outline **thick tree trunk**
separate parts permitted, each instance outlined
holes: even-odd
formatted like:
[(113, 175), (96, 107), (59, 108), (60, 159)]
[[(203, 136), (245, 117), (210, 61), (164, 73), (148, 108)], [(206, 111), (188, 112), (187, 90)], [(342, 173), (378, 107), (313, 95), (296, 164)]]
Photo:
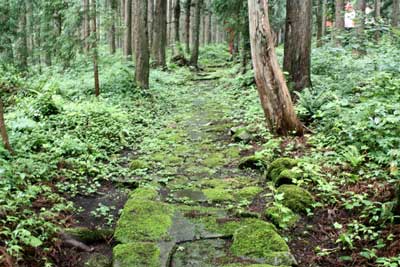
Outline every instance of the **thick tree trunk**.
[(180, 48), (180, 15), (181, 11), (180, 0), (175, 0), (173, 9), (174, 17), (174, 50), (175, 54), (179, 54), (181, 53)]
[(366, 54), (365, 43), (364, 45), (365, 35), (365, 25), (366, 5), (366, 0), (358, 0), (356, 9), (357, 13), (358, 21), (359, 21), (356, 29), (357, 38), (358, 44), (359, 42), (359, 47), (358, 49), (354, 49), (353, 52), (357, 55), (362, 55)]
[(293, 132), (299, 135), (303, 135), (303, 128), (295, 113), (287, 85), (286, 84), (283, 73), (280, 69), (272, 38), (268, 14), (268, 0), (248, 0), (250, 27), (250, 35), (253, 64), (255, 73), (255, 77), (262, 106), (266, 116), (267, 122), (271, 132), (281, 135), (287, 135)]
[(189, 53), (190, 53), (190, 33), (191, 15), (191, 10), (192, 0), (186, 0), (185, 7), (185, 34), (186, 52)]
[(193, 66), (198, 67), (199, 46), (200, 42), (200, 29), (201, 15), (201, 11), (203, 0), (194, 0), (194, 20), (192, 24), (192, 51), (190, 60), (190, 64)]
[(322, 44), (323, 30), (323, 19), (324, 13), (323, 4), (323, 0), (317, 0), (317, 10), (316, 14), (317, 22), (317, 47), (321, 47), (323, 43)]
[(132, 0), (126, 0), (125, 5), (125, 29), (124, 50), (124, 54), (127, 59), (130, 59), (132, 54)]
[(137, 8), (135, 12), (135, 25), (137, 36), (135, 48), (136, 65), (135, 72), (135, 77), (136, 85), (140, 88), (145, 89), (149, 88), (149, 47), (147, 18), (148, 14), (148, 0), (134, 0)]
[(115, 54), (116, 50), (116, 23), (115, 25), (116, 17), (116, 12), (117, 6), (116, 0), (108, 0), (109, 9), (111, 17), (111, 24), (109, 29), (108, 36), (110, 52), (111, 54)]
[(4, 109), (2, 100), (0, 98), (0, 132), (2, 139), (3, 144), (6, 149), (12, 154), (14, 154), (14, 152), (10, 144), (8, 134), (6, 128), (4, 116)]
[(83, 0), (83, 26), (84, 30), (83, 28), (84, 35), (83, 33), (84, 41), (84, 48), (86, 52), (89, 51), (89, 44), (90, 28), (90, 18), (89, 13), (90, 15), (90, 9), (89, 0)]
[(340, 35), (344, 30), (344, 0), (335, 0), (335, 25), (336, 31), (335, 36), (336, 34), (335, 42), (337, 46), (341, 46), (341, 42), (339, 38), (337, 38), (337, 35)]
[(152, 47), (153, 43), (153, 36), (154, 20), (154, 0), (148, 0), (148, 31), (149, 37), (148, 35), (149, 41), (149, 47)]
[(305, 0), (301, 1), (295, 0), (288, 0), (287, 4), (286, 30), (284, 52), (284, 70), (289, 72), (290, 82), (294, 82), (294, 90), (298, 91), (311, 86), (311, 52), (312, 30), (312, 0)]
[(211, 4), (212, 4), (211, 0), (208, 0), (207, 18), (206, 27), (207, 27), (206, 32), (206, 41), (205, 39), (206, 44), (211, 44), (212, 40), (212, 13)]
[(167, 0), (156, 0), (155, 5), (154, 25), (153, 32), (153, 39), (152, 52), (155, 66), (160, 67), (166, 67), (166, 56), (167, 34)]
[(25, 2), (21, 2), (21, 7), (20, 19), (18, 27), (18, 36), (19, 36), (17, 44), (17, 54), (18, 64), (22, 69), (26, 69), (28, 65), (28, 53), (27, 34), (27, 30), (26, 11), (26, 7)]
[(99, 72), (98, 69), (98, 58), (97, 37), (97, 5), (96, 0), (91, 0), (92, 2), (92, 28), (93, 30), (91, 39), (93, 40), (92, 43), (93, 62), (94, 72), (94, 89), (95, 95), (97, 98), (100, 94)]
[(392, 15), (392, 19), (391, 23), (392, 27), (397, 28), (399, 27), (399, 18), (400, 0), (393, 0)]

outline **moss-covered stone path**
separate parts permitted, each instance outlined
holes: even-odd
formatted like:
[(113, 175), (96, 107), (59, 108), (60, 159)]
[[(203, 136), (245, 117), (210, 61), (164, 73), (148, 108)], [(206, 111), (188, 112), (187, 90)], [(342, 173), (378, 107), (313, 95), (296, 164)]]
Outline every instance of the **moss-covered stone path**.
[[(214, 266), (282, 266), (292, 266), (295, 262), (284, 239), (280, 236), (275, 226), (264, 219), (264, 212), (252, 208), (257, 201), (259, 195), (266, 192), (262, 174), (249, 170), (239, 170), (241, 144), (233, 142), (229, 133), (231, 128), (235, 126), (229, 115), (233, 110), (233, 102), (218, 86), (218, 80), (206, 81), (199, 79), (193, 79), (192, 83), (179, 91), (179, 102), (174, 104), (179, 111), (165, 116), (163, 126), (155, 129), (152, 136), (144, 140), (138, 155), (131, 159), (131, 168), (136, 171), (140, 184), (139, 188), (132, 192), (119, 218), (114, 236), (118, 244), (113, 248), (114, 267), (155, 266), (197, 266), (201, 267)], [(218, 72), (210, 71), (202, 75), (218, 75)]]

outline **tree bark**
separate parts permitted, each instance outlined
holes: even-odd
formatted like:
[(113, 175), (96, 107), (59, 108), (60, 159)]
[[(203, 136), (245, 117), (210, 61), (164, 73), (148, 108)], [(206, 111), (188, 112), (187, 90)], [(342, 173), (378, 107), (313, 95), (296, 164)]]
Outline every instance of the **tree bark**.
[(353, 52), (357, 55), (362, 55), (366, 54), (365, 45), (364, 46), (365, 34), (365, 25), (366, 5), (366, 0), (358, 0), (356, 9), (357, 13), (358, 21), (359, 21), (356, 29), (357, 39), (359, 46), (358, 48), (353, 50)]
[(190, 53), (190, 33), (191, 15), (191, 10), (192, 0), (186, 0), (185, 7), (185, 34), (186, 52), (189, 53)]
[(392, 15), (392, 19), (391, 24), (393, 28), (398, 28), (399, 26), (399, 18), (400, 0), (393, 0)]
[(153, 43), (153, 36), (154, 20), (154, 0), (148, 0), (148, 29), (149, 37), (148, 35), (149, 41), (149, 47), (152, 47)]
[(288, 88), (278, 62), (272, 37), (268, 14), (268, 0), (248, 0), (250, 27), (250, 35), (252, 55), (255, 77), (260, 98), (263, 109), (266, 116), (267, 123), (271, 131), (276, 134), (283, 135), (287, 135), (293, 132), (299, 135), (303, 135), (303, 128), (295, 113)]
[(337, 35), (340, 35), (344, 30), (344, 0), (335, 0), (335, 26), (336, 30), (335, 37), (335, 42), (337, 46), (341, 46), (341, 42), (339, 38), (337, 38)]
[(25, 70), (28, 66), (28, 54), (27, 33), (27, 29), (26, 10), (26, 6), (24, 1), (22, 1), (20, 9), (21, 7), (20, 19), (18, 27), (18, 36), (19, 36), (17, 44), (17, 54), (18, 64), (20, 68)]
[(181, 11), (180, 0), (175, 0), (173, 9), (174, 15), (174, 43), (175, 49), (174, 47), (175, 53), (176, 54), (180, 54), (181, 51), (179, 51), (180, 49), (180, 15)]
[(194, 20), (192, 24), (192, 51), (190, 60), (190, 64), (193, 66), (198, 67), (199, 46), (200, 42), (200, 31), (201, 15), (201, 11), (203, 0), (194, 0)]
[(148, 14), (148, 0), (134, 0), (137, 8), (135, 12), (135, 25), (137, 36), (135, 48), (136, 65), (135, 72), (135, 77), (136, 85), (140, 88), (145, 89), (149, 88), (149, 47), (147, 18)]
[(5, 123), (4, 114), (4, 108), (2, 100), (0, 98), (0, 131), (4, 147), (12, 154), (14, 154), (14, 152), (10, 144), (8, 135)]
[(95, 95), (97, 98), (100, 94), (99, 72), (98, 69), (98, 58), (97, 37), (97, 5), (96, 0), (91, 0), (92, 2), (92, 28), (93, 30), (91, 40), (92, 38), (92, 45), (91, 47), (93, 55), (93, 59), (94, 77), (94, 89)]
[(305, 0), (301, 1), (295, 0), (287, 0), (286, 30), (284, 50), (284, 70), (289, 72), (290, 82), (294, 82), (294, 90), (298, 91), (311, 86), (311, 52), (312, 30), (312, 0)]
[(116, 50), (116, 26), (115, 22), (116, 20), (117, 6), (116, 0), (108, 0), (108, 2), (111, 18), (111, 23), (108, 34), (109, 44), (110, 52), (111, 54), (115, 54)]
[(325, 12), (326, 14), (326, 1), (328, 0), (317, 0), (317, 43), (317, 47), (321, 47), (323, 44), (323, 43), (322, 39), (325, 34), (325, 29), (326, 17)]
[(167, 34), (167, 0), (156, 0), (155, 5), (154, 25), (153, 34), (153, 42), (152, 51), (155, 67), (166, 67), (166, 56)]
[(132, 54), (132, 0), (126, 0), (125, 5), (125, 36), (124, 43), (125, 41), (124, 48), (124, 54), (127, 59), (130, 59)]
[(212, 4), (211, 0), (208, 0), (207, 11), (206, 32), (206, 41), (205, 39), (206, 44), (211, 44), (212, 36), (212, 15), (211, 4)]
[(375, 17), (376, 27), (375, 36), (375, 40), (378, 41), (380, 40), (381, 32), (380, 34), (380, 29), (381, 11), (381, 0), (375, 0)]

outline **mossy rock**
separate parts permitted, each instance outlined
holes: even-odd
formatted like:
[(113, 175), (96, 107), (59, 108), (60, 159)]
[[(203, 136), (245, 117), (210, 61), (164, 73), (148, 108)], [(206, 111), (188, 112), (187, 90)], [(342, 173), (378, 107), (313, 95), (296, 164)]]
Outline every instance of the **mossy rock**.
[(156, 189), (152, 188), (146, 188), (142, 187), (144, 188), (139, 188), (133, 191), (130, 195), (130, 199), (143, 200), (156, 200), (158, 196), (158, 192)]
[(290, 266), (295, 263), (294, 259), (290, 252), (289, 248), (284, 239), (278, 234), (276, 229), (273, 224), (258, 220), (254, 220), (251, 224), (246, 225), (238, 229), (234, 234), (231, 249), (234, 256), (261, 259), (267, 264), (270, 264), (275, 266), (280, 265), (288, 265)]
[(113, 235), (114, 231), (111, 229), (91, 229), (84, 227), (76, 227), (74, 228), (70, 228), (64, 229), (64, 232), (69, 235), (73, 238), (81, 241), (88, 244), (102, 241), (107, 240)]
[(140, 242), (134, 242), (136, 243), (121, 244), (117, 245), (113, 250), (114, 260), (113, 267), (160, 267), (160, 260), (159, 262), (160, 255), (160, 251), (156, 244), (152, 243)]
[(98, 253), (91, 254), (87, 261), (84, 263), (84, 267), (111, 267), (112, 263), (112, 260), (108, 257), (102, 254)]
[(226, 189), (218, 187), (216, 188), (210, 188), (202, 190), (202, 191), (206, 197), (209, 202), (221, 202), (234, 201), (234, 197), (229, 189)]
[[(151, 200), (131, 198), (127, 202), (118, 221), (114, 236), (118, 242), (125, 243), (131, 243), (137, 241), (160, 241), (168, 238), (168, 230), (172, 224), (172, 218), (174, 211), (172, 207), (166, 204)], [(149, 195), (144, 194), (144, 198)]]
[(276, 187), (278, 187), (285, 184), (292, 184), (297, 180), (301, 179), (302, 175), (298, 172), (293, 169), (286, 169), (282, 171), (273, 181)]
[[(267, 178), (275, 183), (279, 180), (279, 176), (283, 171), (292, 169), (294, 167), (298, 164), (298, 160), (289, 158), (279, 158), (271, 163), (269, 169), (268, 168)], [(282, 179), (281, 182), (283, 181)]]
[(130, 164), (130, 169), (133, 170), (143, 169), (147, 169), (149, 168), (149, 164), (146, 161), (142, 160), (132, 160)]
[(231, 131), (232, 137), (234, 141), (234, 142), (238, 142), (249, 143), (253, 138), (253, 136), (248, 132), (246, 128), (232, 128)]
[(306, 212), (308, 208), (309, 209), (312, 209), (312, 207), (315, 201), (313, 197), (310, 192), (295, 185), (282, 185), (282, 186), (278, 188), (277, 192), (279, 193), (283, 193), (283, 197), (282, 204), (287, 207), (291, 209), (292, 211), (300, 213), (301, 212)]
[(202, 162), (204, 166), (211, 168), (216, 167), (222, 165), (224, 165), (225, 161), (225, 158), (223, 154), (221, 153), (213, 153), (215, 154), (206, 155), (206, 157)]
[(246, 200), (250, 201), (254, 199), (257, 195), (263, 191), (264, 190), (260, 187), (256, 186), (248, 186), (250, 187), (245, 187), (238, 190), (236, 190), (234, 194), (237, 200)]
[(238, 166), (241, 169), (250, 169), (263, 170), (267, 168), (267, 163), (262, 155), (254, 155), (250, 156), (242, 158)]
[(230, 147), (228, 149), (224, 150), (224, 153), (228, 158), (233, 159), (238, 158), (240, 154), (240, 149), (238, 147), (234, 146)]
[(281, 228), (285, 229), (293, 227), (298, 221), (300, 218), (300, 216), (296, 214), (290, 209), (287, 207), (280, 205), (282, 206), (273, 206), (266, 209), (265, 212), (266, 217), (270, 219), (275, 225)]

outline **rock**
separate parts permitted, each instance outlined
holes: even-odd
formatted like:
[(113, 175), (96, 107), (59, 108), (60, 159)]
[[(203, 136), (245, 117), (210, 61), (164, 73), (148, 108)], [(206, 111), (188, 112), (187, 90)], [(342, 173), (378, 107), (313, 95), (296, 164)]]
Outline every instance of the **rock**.
[(278, 234), (274, 225), (260, 220), (256, 220), (240, 228), (234, 233), (232, 247), (231, 245), (231, 250), (234, 255), (240, 257), (262, 260), (262, 263), (273, 265), (273, 266), (286, 265), (290, 266), (296, 263), (289, 249), (289, 248), (284, 239)]
[(112, 263), (112, 260), (108, 257), (102, 254), (98, 253), (93, 253), (84, 264), (84, 267), (111, 267)]
[(133, 242), (135, 243), (121, 244), (117, 245), (113, 250), (113, 254), (114, 258), (113, 267), (139, 267), (143, 266), (150, 267), (160, 267), (159, 261), (160, 251), (156, 244), (152, 243), (144, 242)]
[(78, 240), (86, 244), (89, 244), (102, 241), (108, 240), (113, 234), (113, 230), (111, 229), (91, 229), (84, 227), (74, 227), (76, 228), (70, 228), (64, 229), (65, 233), (73, 238)]
[(295, 212), (306, 212), (308, 208), (309, 209), (312, 209), (312, 207), (315, 201), (313, 197), (310, 192), (295, 185), (283, 185), (278, 188), (277, 192), (279, 193), (283, 193), (283, 197), (282, 204), (290, 209)]
[(238, 142), (249, 143), (253, 138), (253, 136), (248, 132), (246, 128), (231, 128), (231, 134), (234, 141), (234, 142)]
[(286, 158), (279, 158), (271, 163), (267, 173), (267, 179), (273, 181), (276, 185), (280, 184), (279, 185), (287, 183), (292, 183), (291, 177), (292, 173), (288, 173), (288, 172), (284, 173), (285, 175), (280, 177), (281, 173), (285, 171), (290, 170), (298, 164), (298, 162), (296, 159)]
[(276, 187), (278, 187), (285, 184), (292, 184), (296, 181), (302, 178), (302, 174), (292, 169), (286, 169), (282, 171), (273, 181)]
[(289, 208), (282, 205), (276, 205), (266, 209), (265, 212), (266, 217), (272, 221), (275, 225), (281, 228), (285, 229), (293, 227), (298, 221), (300, 218), (300, 216), (296, 214), (290, 209)]
[(267, 168), (267, 163), (264, 158), (263, 156), (259, 155), (255, 154), (257, 155), (254, 155), (242, 158), (238, 166), (241, 169), (246, 169), (246, 168), (259, 170), (263, 170)]

